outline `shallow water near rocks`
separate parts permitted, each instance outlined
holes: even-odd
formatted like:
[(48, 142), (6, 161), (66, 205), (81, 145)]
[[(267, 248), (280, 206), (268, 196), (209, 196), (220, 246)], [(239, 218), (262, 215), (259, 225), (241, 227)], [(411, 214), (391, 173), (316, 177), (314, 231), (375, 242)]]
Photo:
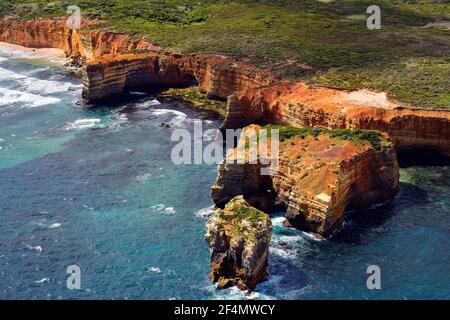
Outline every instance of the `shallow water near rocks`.
[[(201, 116), (185, 104), (156, 100), (150, 96), (139, 96), (134, 100), (112, 107), (107, 105), (90, 109), (77, 106), (82, 87), (80, 80), (64, 77), (61, 68), (30, 57), (0, 52), (0, 299), (264, 299), (379, 299), (450, 298), (450, 259), (449, 172), (447, 167), (412, 167), (401, 171), (401, 192), (391, 204), (371, 210), (350, 220), (343, 231), (330, 241), (319, 241), (304, 232), (282, 227), (282, 217), (273, 216), (274, 231), (269, 262), (270, 279), (259, 285), (256, 291), (247, 295), (234, 288), (218, 292), (207, 278), (209, 267), (209, 250), (203, 238), (205, 230), (205, 217), (212, 203), (208, 192), (216, 176), (216, 165), (175, 166), (169, 158), (174, 143), (169, 140), (173, 129), (180, 128), (193, 130), (192, 121)], [(366, 286), (366, 267), (373, 264), (379, 265), (382, 273), (382, 290), (368, 290)], [(66, 267), (74, 264), (81, 267), (81, 290), (69, 290), (66, 286)], [(220, 127), (218, 121), (203, 121), (204, 129)], [(170, 128), (160, 127), (162, 122), (169, 124)]]

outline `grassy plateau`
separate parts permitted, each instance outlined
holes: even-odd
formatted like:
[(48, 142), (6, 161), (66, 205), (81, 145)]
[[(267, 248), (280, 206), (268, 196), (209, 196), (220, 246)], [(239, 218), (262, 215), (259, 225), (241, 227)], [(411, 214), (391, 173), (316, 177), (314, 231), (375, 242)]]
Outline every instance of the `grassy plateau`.
[[(305, 81), (312, 84), (349, 89), (364, 88), (386, 91), (392, 97), (407, 105), (432, 108), (450, 108), (450, 0), (444, 0), (284, 0), (196, 0), (192, 1), (180, 0), (143, 1), (139, 0), (77, 0), (66, 2), (39, 0), (2, 0), (0, 4), (0, 16), (15, 14), (18, 21), (39, 17), (64, 16), (68, 5), (78, 5), (84, 18), (96, 18), (102, 21), (99, 27), (113, 31), (145, 34), (152, 41), (170, 50), (182, 53), (213, 52), (226, 54), (247, 60), (261, 66), (271, 66), (285, 78)], [(381, 30), (370, 30), (366, 27), (367, 7), (374, 4), (381, 7)]]

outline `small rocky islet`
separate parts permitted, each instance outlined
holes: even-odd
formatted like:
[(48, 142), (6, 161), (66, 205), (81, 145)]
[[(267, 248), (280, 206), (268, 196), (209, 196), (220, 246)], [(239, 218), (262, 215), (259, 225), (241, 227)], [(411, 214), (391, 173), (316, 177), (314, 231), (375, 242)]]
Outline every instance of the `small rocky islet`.
[[(211, 280), (217, 282), (219, 289), (234, 285), (244, 290), (251, 290), (268, 276), (266, 269), (271, 235), (271, 224), (268, 213), (276, 207), (286, 209), (286, 225), (310, 232), (320, 237), (329, 238), (340, 229), (348, 210), (361, 210), (393, 199), (399, 190), (399, 167), (397, 155), (403, 152), (418, 152), (428, 150), (448, 158), (450, 154), (450, 112), (446, 110), (431, 110), (403, 106), (387, 98), (385, 94), (368, 90), (349, 91), (308, 85), (283, 79), (271, 73), (271, 69), (261, 69), (244, 61), (217, 54), (180, 54), (169, 52), (141, 37), (124, 33), (116, 33), (93, 28), (97, 21), (83, 21), (83, 26), (89, 26), (89, 31), (71, 30), (67, 28), (65, 19), (35, 19), (23, 22), (15, 21), (7, 17), (0, 21), (0, 41), (31, 47), (47, 47), (63, 49), (71, 60), (83, 67), (84, 90), (83, 95), (86, 104), (95, 103), (120, 96), (129, 90), (176, 87), (198, 86), (202, 93), (217, 99), (228, 99), (227, 112), (221, 129), (245, 128), (236, 149), (230, 151), (219, 166), (217, 179), (210, 192), (217, 207), (208, 223), (206, 236), (211, 252)], [(265, 176), (259, 174), (263, 164), (230, 164), (226, 160), (245, 147), (245, 132), (262, 130), (256, 123), (264, 125), (276, 125), (280, 132), (289, 133), (281, 138), (279, 168), (275, 173)]]

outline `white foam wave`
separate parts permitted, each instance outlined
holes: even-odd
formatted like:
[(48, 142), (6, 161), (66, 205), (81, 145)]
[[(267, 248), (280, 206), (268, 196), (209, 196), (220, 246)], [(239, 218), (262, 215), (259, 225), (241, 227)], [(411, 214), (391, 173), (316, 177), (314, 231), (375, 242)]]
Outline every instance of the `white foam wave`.
[[(277, 226), (285, 228), (288, 228), (284, 226), (285, 217), (279, 216), (280, 217), (275, 217), (271, 219), (272, 223), (273, 226)], [(306, 232), (302, 231), (302, 235), (307, 238), (311, 240), (318, 241), (324, 241), (324, 239), (318, 237), (313, 234)], [(293, 237), (292, 235), (291, 237)], [(296, 237), (298, 237), (297, 235)]]
[(57, 98), (53, 97), (46, 97), (25, 92), (15, 90), (11, 90), (3, 88), (0, 88), (0, 106), (6, 106), (15, 103), (22, 103), (25, 105), (22, 107), (29, 107), (31, 108), (36, 107), (53, 104), (60, 102), (61, 100)]
[(297, 253), (295, 249), (288, 249), (277, 247), (270, 247), (270, 253), (279, 257), (286, 260), (292, 260), (296, 258)]
[(54, 223), (49, 226), (50, 229), (54, 229), (58, 228), (63, 224), (61, 223)]
[(48, 80), (42, 80), (40, 79), (27, 77), (22, 80), (21, 79), (21, 83), (26, 90), (33, 93), (40, 93), (51, 94), (70, 91), (74, 92), (82, 90), (82, 85), (80, 84), (75, 85), (69, 82), (64, 82)]
[(145, 173), (147, 174), (140, 175), (136, 177), (136, 180), (139, 182), (145, 182), (149, 180), (152, 176), (152, 174), (150, 173)]
[(170, 214), (175, 214), (176, 212), (174, 208), (172, 207), (168, 207), (164, 209), (164, 212), (167, 214), (172, 215)]
[(209, 218), (212, 214), (214, 210), (214, 206), (211, 206), (201, 209), (195, 213), (195, 216), (202, 218)]
[(137, 107), (144, 108), (157, 105), (161, 105), (161, 104), (158, 100), (154, 99), (155, 100), (151, 100), (139, 103), (136, 104)]
[(43, 278), (34, 282), (37, 284), (41, 284), (48, 283), (50, 282), (50, 279), (46, 277), (44, 278)]
[(221, 290), (220, 291), (216, 289), (216, 286), (212, 285), (205, 289), (212, 292), (213, 299), (218, 300), (274, 300), (277, 298), (262, 293), (257, 291), (253, 291), (250, 293), (243, 291), (236, 287), (232, 287), (227, 289)]
[(108, 128), (115, 129), (120, 128), (122, 125), (128, 121), (126, 114), (119, 114), (113, 118), (115, 119), (114, 120), (112, 124), (108, 126), (110, 127)]
[(157, 274), (168, 275), (172, 275), (176, 274), (175, 271), (169, 269), (165, 270), (161, 270), (160, 268), (155, 266), (152, 266), (147, 268), (147, 272), (155, 273)]
[(153, 267), (153, 266), (149, 268), (149, 272), (157, 273), (161, 273), (162, 272), (160, 268), (158, 267)]
[[(40, 222), (32, 222), (32, 224), (41, 228), (45, 228), (54, 229), (58, 228), (63, 224), (61, 223), (53, 223), (48, 225), (44, 223)], [(34, 247), (28, 246), (27, 247), (27, 248), (31, 249)]]
[(172, 120), (171, 118), (169, 122), (165, 122), (168, 124), (172, 126), (181, 127), (183, 126), (183, 123), (189, 119), (185, 113), (176, 110), (166, 109), (155, 109), (151, 111), (153, 115), (161, 117), (162, 116), (173, 115)]
[(1, 57), (0, 58), (0, 62), (7, 61), (8, 59), (9, 58)]
[[(269, 250), (272, 257), (276, 257), (280, 258), (284, 260), (292, 260), (297, 258), (300, 251), (304, 249), (309, 246), (307, 239), (306, 241), (305, 233), (299, 232), (294, 233), (296, 234), (274, 234), (271, 241)], [(284, 228), (287, 230), (289, 228), (282, 226), (285, 219), (284, 217), (275, 217), (271, 219), (273, 226)]]
[(65, 127), (64, 125), (64, 130), (68, 131), (73, 130), (79, 130), (93, 127), (102, 121), (99, 119), (79, 119), (74, 122), (70, 123), (68, 123)]
[(39, 246), (32, 246), (27, 244), (26, 247), (27, 249), (32, 250), (38, 252), (42, 252), (42, 247), (38, 245)]
[(5, 80), (11, 80), (24, 79), (25, 77), (14, 72), (0, 67), (0, 79)]
[(19, 74), (9, 70), (0, 67), (0, 79), (5, 80), (11, 80), (16, 81), (20, 88), (22, 90), (29, 93), (52, 94), (61, 92), (74, 91), (80, 91), (82, 88), (82, 84), (74, 84), (70, 82), (59, 81), (39, 79), (37, 78)]
[(154, 211), (171, 215), (176, 213), (176, 210), (172, 207), (167, 207), (163, 204), (159, 204), (151, 207)]
[(306, 232), (302, 231), (304, 232), (302, 232), (304, 236), (311, 240), (319, 242), (324, 241), (325, 239), (317, 237), (316, 235)]
[(275, 217), (271, 219), (273, 227), (274, 226), (283, 226), (283, 225), (285, 218), (286, 217)]

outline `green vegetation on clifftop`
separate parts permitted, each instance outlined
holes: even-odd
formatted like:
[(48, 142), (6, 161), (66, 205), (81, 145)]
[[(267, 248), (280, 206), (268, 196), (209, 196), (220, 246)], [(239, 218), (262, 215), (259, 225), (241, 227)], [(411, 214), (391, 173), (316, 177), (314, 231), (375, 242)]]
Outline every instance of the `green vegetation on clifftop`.
[(323, 134), (327, 135), (335, 139), (354, 142), (357, 145), (361, 145), (365, 142), (369, 142), (376, 151), (391, 144), (383, 138), (381, 132), (374, 130), (370, 130), (358, 129), (354, 130), (348, 129), (337, 129), (315, 128), (302, 128), (290, 126), (268, 125), (263, 127), (263, 129), (267, 129), (270, 134), (270, 129), (275, 129), (279, 130), (279, 138), (281, 142), (298, 137), (303, 139), (309, 136), (317, 137)]
[(269, 215), (251, 206), (244, 200), (242, 196), (237, 196), (231, 200), (225, 207), (225, 208), (217, 212), (218, 218), (223, 222), (219, 224), (219, 229), (225, 228), (225, 224), (228, 230), (234, 235), (245, 238), (245, 239), (250, 241), (263, 240), (267, 240), (267, 236), (264, 231), (265, 229), (261, 227), (268, 225), (270, 219)]
[[(300, 0), (199, 0), (195, 1), (179, 0), (144, 1), (138, 0), (76, 0), (69, 3), (81, 6), (83, 16), (101, 19), (103, 28), (114, 31), (122, 31), (146, 34), (152, 41), (172, 50), (183, 53), (202, 52), (217, 52), (244, 58), (255, 64), (272, 67), (285, 78), (305, 81), (316, 84), (349, 89), (358, 88), (369, 88), (388, 92), (390, 96), (402, 102), (419, 107), (450, 108), (450, 45), (450, 31), (441, 27), (424, 27), (430, 23), (437, 21), (450, 21), (450, 2), (446, 0), (379, 0), (375, 3), (381, 7), (382, 30), (368, 30), (366, 26), (366, 7), (374, 4), (372, 0), (344, 0), (336, 1)], [(40, 5), (39, 9), (16, 4), (14, 0), (2, 0), (0, 4), (0, 16), (16, 11), (22, 21), (40, 16), (64, 16), (67, 3), (42, 0), (24, 0), (20, 3), (36, 3)]]

